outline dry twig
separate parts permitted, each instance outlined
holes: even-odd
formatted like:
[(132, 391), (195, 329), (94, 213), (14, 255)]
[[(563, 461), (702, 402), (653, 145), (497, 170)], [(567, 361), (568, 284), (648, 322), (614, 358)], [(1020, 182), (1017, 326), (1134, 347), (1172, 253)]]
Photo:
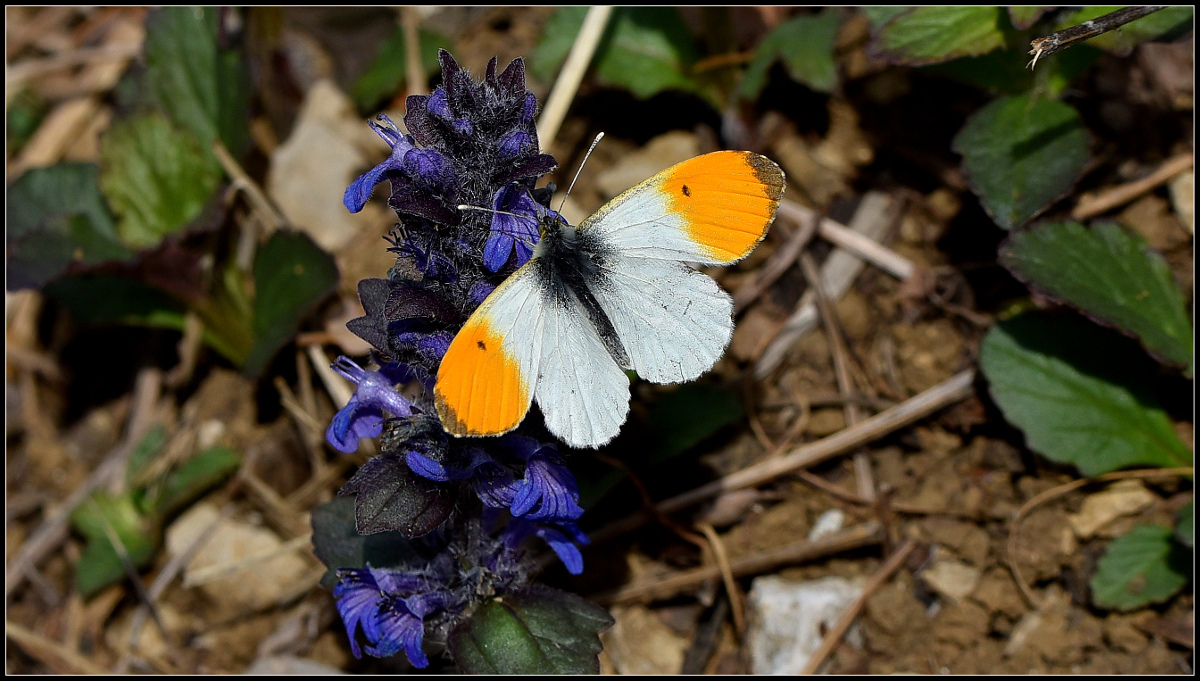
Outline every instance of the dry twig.
[(1032, 40), (1029, 54), (1035, 56), (1028, 66), (1032, 69), (1036, 67), (1036, 63), (1040, 58), (1049, 56), (1059, 51), (1118, 28), (1126, 24), (1165, 8), (1165, 6), (1144, 6), (1142, 7), (1126, 7), (1102, 16)]
[(589, 9), (579, 33), (539, 117), (537, 128), (539, 143), (544, 152), (550, 148), (602, 36), (613, 8), (609, 6), (594, 6)]
[(825, 635), (818, 650), (813, 653), (801, 674), (806, 675), (814, 674), (840, 641), (864, 607), (867, 601), (903, 563), (907, 556), (917, 545), (910, 539), (904, 542), (887, 560), (873, 576), (860, 595), (851, 606), (844, 611), (836, 624)]

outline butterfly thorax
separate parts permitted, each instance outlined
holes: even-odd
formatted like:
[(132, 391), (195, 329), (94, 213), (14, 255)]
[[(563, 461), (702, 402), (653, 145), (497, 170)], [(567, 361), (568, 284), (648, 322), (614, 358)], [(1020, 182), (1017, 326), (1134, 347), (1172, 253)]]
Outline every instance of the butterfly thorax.
[(542, 218), (539, 225), (541, 236), (530, 263), (543, 283), (542, 290), (548, 304), (583, 310), (609, 353), (619, 366), (629, 369), (630, 361), (611, 321), (598, 302), (593, 292), (609, 286), (604, 262), (611, 256), (611, 250), (603, 241), (586, 231), (581, 231), (552, 213)]

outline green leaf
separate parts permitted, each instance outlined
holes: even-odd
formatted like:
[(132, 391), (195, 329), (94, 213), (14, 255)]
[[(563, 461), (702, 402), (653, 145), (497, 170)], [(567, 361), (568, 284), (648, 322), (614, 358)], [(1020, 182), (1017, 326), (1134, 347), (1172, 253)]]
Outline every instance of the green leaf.
[[(352, 86), (350, 94), (360, 112), (371, 112), (382, 102), (405, 88), (407, 60), (403, 27), (398, 27), (396, 31), (383, 45), (374, 61)], [(450, 43), (446, 37), (420, 29), (418, 37), (420, 58), (423, 75), (439, 70), (438, 47)], [(425, 82), (411, 85), (410, 91), (425, 88)]]
[(603, 609), (575, 595), (545, 587), (531, 586), (522, 591), (487, 602), (451, 632), (447, 644), (459, 672), (470, 674), (599, 674), (598, 655), (602, 647), (598, 634), (611, 626), (614, 620)]
[(76, 568), (76, 588), (86, 598), (102, 588), (123, 578), (125, 571), (117, 550), (110, 539), (111, 531), (134, 566), (141, 567), (148, 565), (156, 550), (158, 543), (156, 526), (149, 518), (140, 514), (131, 494), (116, 496), (106, 491), (97, 491), (71, 513), (72, 526), (87, 538), (86, 548)]
[(1048, 6), (1025, 6), (1015, 7), (1011, 6), (1007, 8), (1011, 22), (1016, 28), (1023, 30), (1030, 28), (1042, 15), (1052, 8)]
[[(698, 53), (690, 32), (675, 8), (666, 7), (620, 7), (614, 9), (592, 62), (596, 80), (601, 84), (625, 88), (640, 98), (648, 98), (665, 90), (676, 89), (707, 95), (706, 88), (690, 76), (690, 67), (698, 59)], [(558, 10), (547, 23), (540, 43), (531, 58), (531, 71), (540, 78), (549, 79), (565, 59), (577, 36), (588, 7), (569, 7)]]
[(872, 52), (893, 63), (909, 65), (929, 64), (965, 56), (981, 55), (1005, 45), (1005, 31), (1008, 27), (1007, 15), (1002, 8), (974, 6), (942, 6), (938, 7), (918, 7), (893, 17), (877, 32), (869, 47)]
[(67, 309), (76, 320), (83, 323), (103, 325), (107, 324), (136, 325), (179, 330), (183, 328), (184, 314), (182, 306), (167, 294), (140, 281), (108, 275), (85, 275), (65, 278), (45, 285), (44, 292)]
[(134, 249), (156, 245), (163, 236), (180, 231), (194, 218), (198, 216), (217, 188), (221, 177), (221, 170), (211, 153), (202, 147), (192, 135), (173, 126), (161, 115), (151, 113), (134, 117), (114, 124), (101, 139), (102, 170), (100, 176), (101, 188), (119, 218), (117, 232), (122, 242)]
[(214, 446), (194, 455), (168, 475), (152, 501), (152, 511), (157, 514), (164, 515), (174, 512), (196, 499), (199, 495), (236, 472), (241, 463), (241, 457), (237, 452), (224, 447)]
[(876, 32), (894, 18), (899, 15), (909, 11), (912, 7), (900, 6), (868, 6), (859, 8), (859, 12), (867, 18), (871, 32)]
[(1033, 92), (1047, 98), (1057, 97), (1070, 86), (1077, 77), (1096, 62), (1103, 52), (1081, 45), (1074, 49), (1060, 52), (1055, 60), (1039, 63), (1036, 70), (1027, 68), (1028, 56), (1020, 50), (1001, 50), (974, 57), (964, 57), (922, 68), (924, 72), (943, 76), (978, 87), (991, 93), (1015, 95)]
[(1068, 192), (1080, 176), (1089, 159), (1088, 137), (1080, 116), (1073, 108), (1059, 102), (1020, 95), (997, 99), (972, 116), (954, 140), (954, 149), (963, 156), (964, 168), (986, 211), (1001, 228), (1010, 229), (1024, 224)]
[[(1163, 9), (1088, 40), (1087, 44), (1126, 56), (1140, 43), (1168, 35), (1179, 35), (1192, 30), (1194, 15), (1194, 8), (1186, 6), (1176, 6)], [(1120, 5), (1109, 7), (1086, 7), (1064, 19), (1055, 29), (1058, 30), (1083, 23), (1121, 9)]]
[[(404, 571), (416, 571), (433, 557), (428, 548), (412, 542), (399, 532), (391, 531), (362, 535), (357, 532), (355, 513), (356, 501), (354, 497), (343, 496), (316, 507), (312, 512), (314, 554), (327, 566), (328, 570), (321, 580), (322, 585), (331, 590), (337, 583), (336, 571), (341, 568), (363, 568), (369, 563), (372, 567), (398, 569)], [(411, 565), (413, 570), (403, 570)]]
[(125, 477), (126, 487), (133, 487), (136, 482), (153, 462), (166, 442), (167, 434), (165, 427), (157, 422), (149, 429), (130, 454)]
[(31, 169), (20, 177), (8, 188), (6, 205), (7, 283), (10, 289), (37, 286), (60, 274), (71, 263), (91, 264), (112, 260), (126, 260), (133, 254), (118, 241), (113, 219), (99, 190), (97, 166), (92, 164), (64, 163), (51, 166)]
[(694, 383), (684, 385), (662, 396), (654, 403), (649, 416), (648, 425), (655, 439), (654, 454), (645, 463), (651, 463), (665, 460), (681, 454), (717, 432), (725, 426), (739, 421), (745, 415), (738, 396), (713, 385)]
[(1152, 525), (1141, 525), (1113, 541), (1098, 562), (1090, 583), (1094, 603), (1100, 606), (1126, 611), (1168, 599), (1185, 585), (1191, 572), (1191, 553), (1173, 540), (1171, 529)]
[(189, 131), (201, 144), (205, 155), (211, 154), (209, 143), (219, 137), (235, 156), (240, 155), (249, 142), (248, 123), (250, 88), (248, 73), (240, 56), (235, 52), (218, 48), (218, 8), (184, 7), (166, 7), (152, 14), (147, 21), (146, 54), (146, 85), (152, 96), (177, 125)]
[(255, 287), (254, 312), (254, 329), (256, 341), (245, 362), (244, 371), (247, 375), (256, 375), (263, 370), (277, 351), (295, 335), (303, 318), (334, 290), (338, 281), (338, 271), (333, 259), (302, 232), (276, 231), (257, 252), (253, 267)]
[(840, 23), (838, 13), (833, 10), (826, 10), (818, 15), (800, 15), (779, 25), (764, 37), (755, 52), (755, 56), (743, 77), (739, 90), (742, 97), (753, 101), (765, 86), (770, 67), (777, 59), (782, 58), (790, 76), (794, 80), (820, 92), (831, 92), (837, 81), (836, 65), (833, 56), (833, 49)]
[(1194, 548), (1194, 499), (1179, 511), (1177, 518), (1177, 525), (1175, 529), (1175, 536), (1181, 543), (1189, 548)]
[(1008, 421), (1023, 431), (1029, 447), (1056, 462), (1074, 464), (1084, 475), (1091, 476), (1135, 465), (1158, 466), (1190, 466), (1193, 456), (1181, 441), (1152, 393), (1149, 378), (1154, 366), (1132, 340), (1073, 315), (1065, 316), (1028, 313), (1000, 323), (988, 332), (981, 346), (979, 361), (992, 397)]
[(1099, 222), (1090, 230), (1075, 222), (1041, 224), (1027, 231), (1014, 232), (1000, 249), (1000, 262), (1016, 276), (1038, 290), (1078, 308), (1090, 317), (1139, 338), (1152, 353), (1191, 370), (1193, 335), (1183, 296), (1163, 258), (1148, 248), (1142, 240), (1113, 223)]

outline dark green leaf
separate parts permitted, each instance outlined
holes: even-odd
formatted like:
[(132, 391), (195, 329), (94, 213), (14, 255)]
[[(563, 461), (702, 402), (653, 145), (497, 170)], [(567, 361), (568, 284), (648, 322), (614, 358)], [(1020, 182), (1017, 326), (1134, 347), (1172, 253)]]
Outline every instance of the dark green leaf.
[(184, 317), (183, 307), (168, 295), (139, 281), (107, 275), (87, 275), (62, 279), (46, 285), (44, 293), (66, 307), (77, 321), (93, 324), (119, 324), (148, 326), (161, 328), (182, 329)]
[(153, 512), (162, 515), (169, 514), (196, 499), (199, 495), (236, 472), (241, 463), (241, 458), (238, 453), (225, 447), (214, 446), (196, 454), (169, 474), (155, 498)]
[(147, 21), (146, 56), (147, 63), (146, 84), (156, 101), (177, 125), (189, 131), (200, 142), (205, 155), (210, 154), (209, 143), (219, 137), (233, 154), (239, 155), (248, 142), (249, 77), (241, 58), (233, 51), (220, 49), (217, 45), (219, 8), (167, 7), (153, 13)]
[(244, 370), (247, 375), (258, 375), (278, 350), (296, 333), (303, 318), (335, 289), (338, 279), (337, 267), (331, 256), (322, 250), (305, 233), (278, 231), (257, 251), (253, 267), (255, 284), (254, 315), (255, 344), (245, 362)]
[(611, 626), (614, 620), (603, 609), (575, 595), (539, 586), (535, 586), (484, 604), (451, 632), (447, 643), (452, 657), (461, 672), (469, 674), (595, 674), (599, 672), (598, 654), (602, 648), (598, 634)]
[(441, 524), (454, 508), (453, 498), (444, 487), (412, 473), (401, 455), (380, 455), (369, 460), (339, 491), (339, 495), (356, 495), (356, 531), (363, 536), (392, 530), (411, 538), (426, 534)]
[[(675, 9), (667, 7), (621, 7), (614, 10), (592, 62), (596, 80), (602, 84), (623, 87), (642, 99), (669, 89), (676, 89), (705, 94), (705, 88), (691, 77), (690, 68), (699, 56), (690, 32)], [(531, 71), (541, 78), (549, 79), (562, 63), (574, 42), (587, 12), (588, 7), (569, 7), (558, 10), (545, 27), (542, 40), (531, 58)]]
[(13, 96), (8, 104), (6, 121), (7, 149), (10, 158), (16, 157), (23, 146), (41, 124), (49, 109), (49, 104), (30, 89), (22, 89)]
[(192, 135), (172, 125), (160, 115), (151, 113), (137, 116), (114, 124), (103, 137), (101, 143), (102, 169), (100, 177), (101, 188), (118, 217), (117, 233), (123, 243), (135, 249), (155, 245), (164, 236), (181, 230), (200, 213), (218, 186), (222, 175), (213, 155), (204, 149)]
[(1008, 27), (1007, 16), (1002, 8), (977, 6), (940, 6), (936, 7), (918, 7), (893, 17), (877, 32), (870, 45), (870, 50), (882, 58), (897, 64), (914, 65), (929, 64), (965, 56), (981, 55), (1005, 45), (1005, 31)]
[(1178, 512), (1178, 523), (1175, 529), (1176, 538), (1184, 545), (1190, 549), (1194, 547), (1194, 499)]
[(725, 426), (740, 420), (744, 412), (738, 396), (715, 386), (704, 384), (686, 384), (664, 395), (654, 403), (647, 423), (656, 440), (654, 453), (649, 462), (662, 461), (681, 454), (712, 435)]
[(1028, 313), (1000, 323), (988, 332), (981, 346), (979, 361), (991, 394), (1009, 422), (1023, 430), (1029, 447), (1054, 461), (1073, 464), (1085, 475), (1095, 475), (1134, 465), (1163, 466), (1191, 466), (1192, 456), (1187, 447), (1181, 442), (1153, 394), (1148, 378), (1154, 367), (1137, 344), (1125, 337), (1078, 317)]
[(870, 28), (873, 32), (877, 31), (895, 17), (908, 11), (913, 8), (904, 6), (865, 6), (858, 10), (867, 18)]
[[(1179, 35), (1192, 30), (1194, 17), (1194, 8), (1187, 6), (1174, 6), (1158, 11), (1088, 40), (1087, 44), (1123, 55), (1129, 54), (1135, 46), (1143, 42), (1166, 36)], [(1067, 17), (1057, 26), (1057, 30), (1080, 24), (1118, 10), (1120, 6), (1109, 7), (1086, 7)]]
[(104, 587), (123, 578), (125, 571), (117, 550), (110, 539), (110, 533), (120, 542), (121, 548), (135, 567), (147, 566), (157, 549), (157, 529), (149, 518), (140, 514), (131, 494), (115, 496), (105, 491), (100, 491), (93, 494), (71, 513), (71, 521), (76, 530), (86, 537), (87, 545), (76, 569), (76, 588), (85, 598)]
[(1016, 50), (993, 51), (976, 57), (965, 57), (924, 67), (922, 71), (943, 76), (967, 83), (996, 94), (1021, 94), (1033, 91), (1040, 95), (1053, 98), (1060, 95), (1073, 81), (1102, 55), (1101, 51), (1083, 46), (1057, 54), (1057, 59), (1039, 63), (1036, 70), (1026, 68), (1027, 56), (1024, 52)]
[[(407, 59), (403, 27), (398, 27), (394, 34), (383, 44), (375, 60), (368, 69), (353, 85), (350, 93), (359, 111), (370, 112), (387, 99), (402, 91), (405, 85)], [(419, 32), (420, 58), (423, 75), (439, 70), (438, 53), (439, 46), (449, 44), (449, 40), (437, 34), (422, 30)], [(421, 90), (427, 85), (423, 82), (410, 86), (409, 91)]]
[(1139, 338), (1151, 352), (1181, 366), (1190, 366), (1193, 350), (1193, 335), (1183, 297), (1163, 257), (1149, 249), (1141, 239), (1112, 223), (1098, 223), (1090, 230), (1077, 222), (1041, 224), (1029, 230), (1013, 233), (1000, 249), (1000, 262), (1019, 278), (1040, 291), (1078, 308), (1089, 316)]
[(313, 538), (314, 554), (329, 568), (320, 583), (331, 590), (337, 583), (336, 570), (343, 568), (364, 568), (368, 563), (374, 568), (399, 568), (422, 565), (433, 557), (428, 550), (395, 531), (381, 532), (363, 536), (356, 531), (355, 497), (338, 497), (315, 508), (312, 513)]
[(1067, 104), (1021, 95), (997, 99), (973, 115), (954, 140), (954, 147), (963, 157), (964, 169), (988, 213), (1001, 228), (1010, 229), (1024, 224), (1067, 193), (1077, 181), (1089, 159), (1087, 132), (1077, 112)]
[(836, 65), (833, 58), (833, 49), (840, 23), (837, 10), (827, 10), (818, 15), (803, 15), (795, 17), (779, 25), (763, 38), (756, 50), (754, 59), (747, 69), (739, 89), (742, 96), (747, 99), (755, 99), (765, 85), (770, 67), (776, 60), (782, 58), (792, 79), (820, 92), (831, 92), (837, 81)]
[(1172, 539), (1172, 529), (1151, 525), (1141, 525), (1113, 541), (1097, 564), (1095, 573), (1090, 582), (1094, 601), (1098, 606), (1126, 611), (1136, 609), (1151, 603), (1162, 602), (1177, 592), (1186, 584), (1191, 573), (1191, 553)]
[(97, 165), (65, 163), (30, 170), (20, 177), (8, 188), (6, 205), (7, 283), (10, 289), (37, 286), (60, 274), (71, 262), (90, 264), (111, 260), (126, 260), (133, 254), (117, 240), (114, 222), (99, 191)]

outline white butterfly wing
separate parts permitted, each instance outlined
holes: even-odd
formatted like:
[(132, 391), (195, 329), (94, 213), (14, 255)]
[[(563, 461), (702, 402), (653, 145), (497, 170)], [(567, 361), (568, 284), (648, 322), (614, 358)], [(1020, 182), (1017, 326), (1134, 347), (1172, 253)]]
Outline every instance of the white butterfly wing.
[(578, 302), (570, 295), (555, 302), (550, 295), (543, 300), (542, 310), (545, 335), (536, 383), (535, 397), (551, 432), (572, 447), (599, 447), (616, 436), (628, 413), (630, 397), (628, 377), (614, 361)]

